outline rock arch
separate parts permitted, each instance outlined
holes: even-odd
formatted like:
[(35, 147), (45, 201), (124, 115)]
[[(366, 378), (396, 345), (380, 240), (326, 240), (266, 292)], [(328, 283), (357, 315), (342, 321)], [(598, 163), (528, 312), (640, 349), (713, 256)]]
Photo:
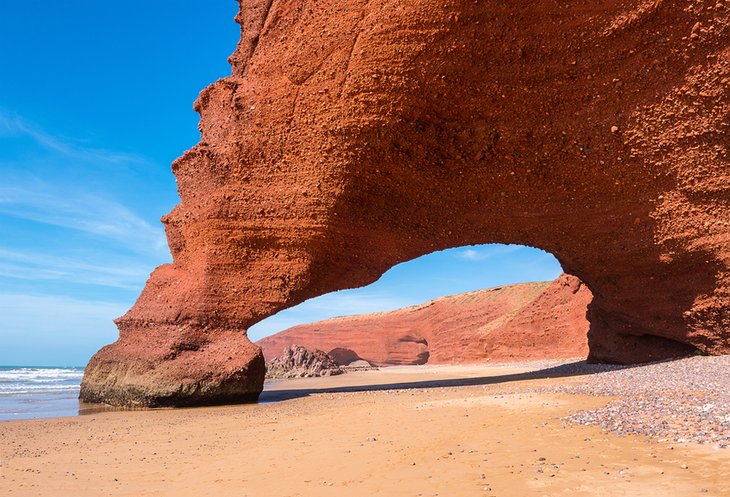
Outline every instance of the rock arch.
[(634, 362), (664, 358), (696, 350), (713, 355), (730, 351), (730, 168), (728, 157), (730, 38), (728, 10), (711, 2), (651, 0), (568, 1), (558, 2), (339, 0), (247, 0), (240, 2), (241, 41), (231, 59), (233, 74), (204, 90), (194, 106), (201, 116), (201, 142), (173, 164), (182, 202), (163, 219), (174, 261), (155, 270), (135, 306), (117, 321), (121, 338), (92, 357), (82, 384), (81, 399), (116, 404), (181, 405), (255, 400), (263, 383), (261, 352), (246, 339), (245, 328), (279, 310), (328, 291), (368, 284), (394, 264), (449, 247), (493, 242), (531, 245), (554, 253), (566, 271), (583, 279), (595, 296), (589, 310), (591, 359), (599, 361)]

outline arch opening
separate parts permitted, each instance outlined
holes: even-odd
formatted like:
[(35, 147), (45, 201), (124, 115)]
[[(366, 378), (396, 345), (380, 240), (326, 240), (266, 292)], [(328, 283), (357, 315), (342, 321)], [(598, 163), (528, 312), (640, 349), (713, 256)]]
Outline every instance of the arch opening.
[(577, 278), (563, 274), (558, 260), (551, 254), (535, 248), (517, 245), (489, 244), (457, 247), (431, 253), (396, 265), (385, 272), (377, 281), (363, 287), (329, 293), (281, 311), (248, 329), (248, 338), (261, 347), (267, 363), (283, 353), (285, 348), (299, 345), (329, 353), (340, 366), (363, 360), (374, 366), (449, 364), (586, 357), (588, 323), (585, 316), (591, 293)]

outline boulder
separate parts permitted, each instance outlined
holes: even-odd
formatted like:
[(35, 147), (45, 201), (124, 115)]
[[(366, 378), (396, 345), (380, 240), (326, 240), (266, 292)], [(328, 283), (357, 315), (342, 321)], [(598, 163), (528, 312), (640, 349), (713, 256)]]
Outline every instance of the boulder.
[(331, 376), (345, 373), (338, 365), (333, 358), (321, 350), (317, 349), (310, 350), (300, 345), (295, 344), (285, 348), (279, 356), (274, 358), (267, 363), (267, 367), (266, 378), (273, 379)]

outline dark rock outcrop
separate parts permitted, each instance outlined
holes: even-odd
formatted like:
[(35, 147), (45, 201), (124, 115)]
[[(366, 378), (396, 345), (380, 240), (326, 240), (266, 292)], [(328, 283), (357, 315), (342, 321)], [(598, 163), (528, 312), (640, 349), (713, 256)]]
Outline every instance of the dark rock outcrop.
[(310, 350), (300, 345), (294, 344), (283, 349), (280, 355), (270, 360), (267, 364), (266, 378), (273, 379), (330, 376), (343, 374), (344, 372), (333, 358), (323, 351), (318, 349), (314, 349)]
[(262, 387), (264, 365), (260, 350), (246, 339), (246, 328), (271, 314), (320, 294), (368, 284), (399, 262), (451, 247), (492, 242), (524, 244), (547, 250), (591, 289), (594, 297), (588, 311), (591, 360), (628, 363), (671, 357), (697, 351), (708, 354), (730, 353), (730, 156), (727, 139), (730, 123), (730, 10), (694, 0), (481, 2), (318, 0), (241, 0), (241, 41), (231, 58), (232, 74), (203, 90), (194, 107), (201, 115), (201, 142), (173, 164), (182, 202), (163, 218), (174, 262), (156, 269), (134, 307), (118, 321), (120, 340), (96, 353), (87, 367), (81, 394), (82, 400), (150, 404), (193, 404), (255, 398)]

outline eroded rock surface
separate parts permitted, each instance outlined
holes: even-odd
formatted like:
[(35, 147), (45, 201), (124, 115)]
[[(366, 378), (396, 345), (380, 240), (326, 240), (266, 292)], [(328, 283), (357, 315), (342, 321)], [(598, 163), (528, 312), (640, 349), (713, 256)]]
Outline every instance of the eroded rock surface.
[(264, 365), (260, 350), (246, 339), (246, 328), (279, 310), (330, 291), (369, 284), (395, 264), (444, 248), (492, 242), (532, 245), (554, 253), (566, 272), (579, 277), (595, 295), (588, 312), (591, 360), (630, 363), (681, 355), (694, 350), (717, 355), (730, 352), (730, 165), (728, 161), (730, 70), (730, 11), (722, 2), (686, 0), (529, 1), (253, 0), (240, 3), (241, 40), (231, 59), (232, 75), (204, 89), (194, 107), (201, 115), (201, 142), (173, 164), (182, 202), (164, 220), (174, 263), (156, 269), (134, 307), (117, 321), (121, 338), (95, 355), (87, 367), (81, 399), (117, 403), (202, 403), (255, 398), (262, 386)]
[(586, 308), (591, 299), (590, 291), (575, 277), (564, 275), (551, 283), (526, 283), (450, 296), (395, 311), (337, 318), (293, 327), (256, 342), (267, 359), (280, 355), (284, 349), (294, 343), (326, 351), (343, 366), (360, 359), (377, 366), (426, 364), (452, 364), (476, 362), (584, 357), (588, 354)]
[(270, 360), (267, 364), (266, 378), (273, 379), (330, 376), (343, 374), (344, 372), (333, 358), (323, 351), (315, 348), (311, 350), (301, 345), (293, 344), (283, 349), (280, 354)]

